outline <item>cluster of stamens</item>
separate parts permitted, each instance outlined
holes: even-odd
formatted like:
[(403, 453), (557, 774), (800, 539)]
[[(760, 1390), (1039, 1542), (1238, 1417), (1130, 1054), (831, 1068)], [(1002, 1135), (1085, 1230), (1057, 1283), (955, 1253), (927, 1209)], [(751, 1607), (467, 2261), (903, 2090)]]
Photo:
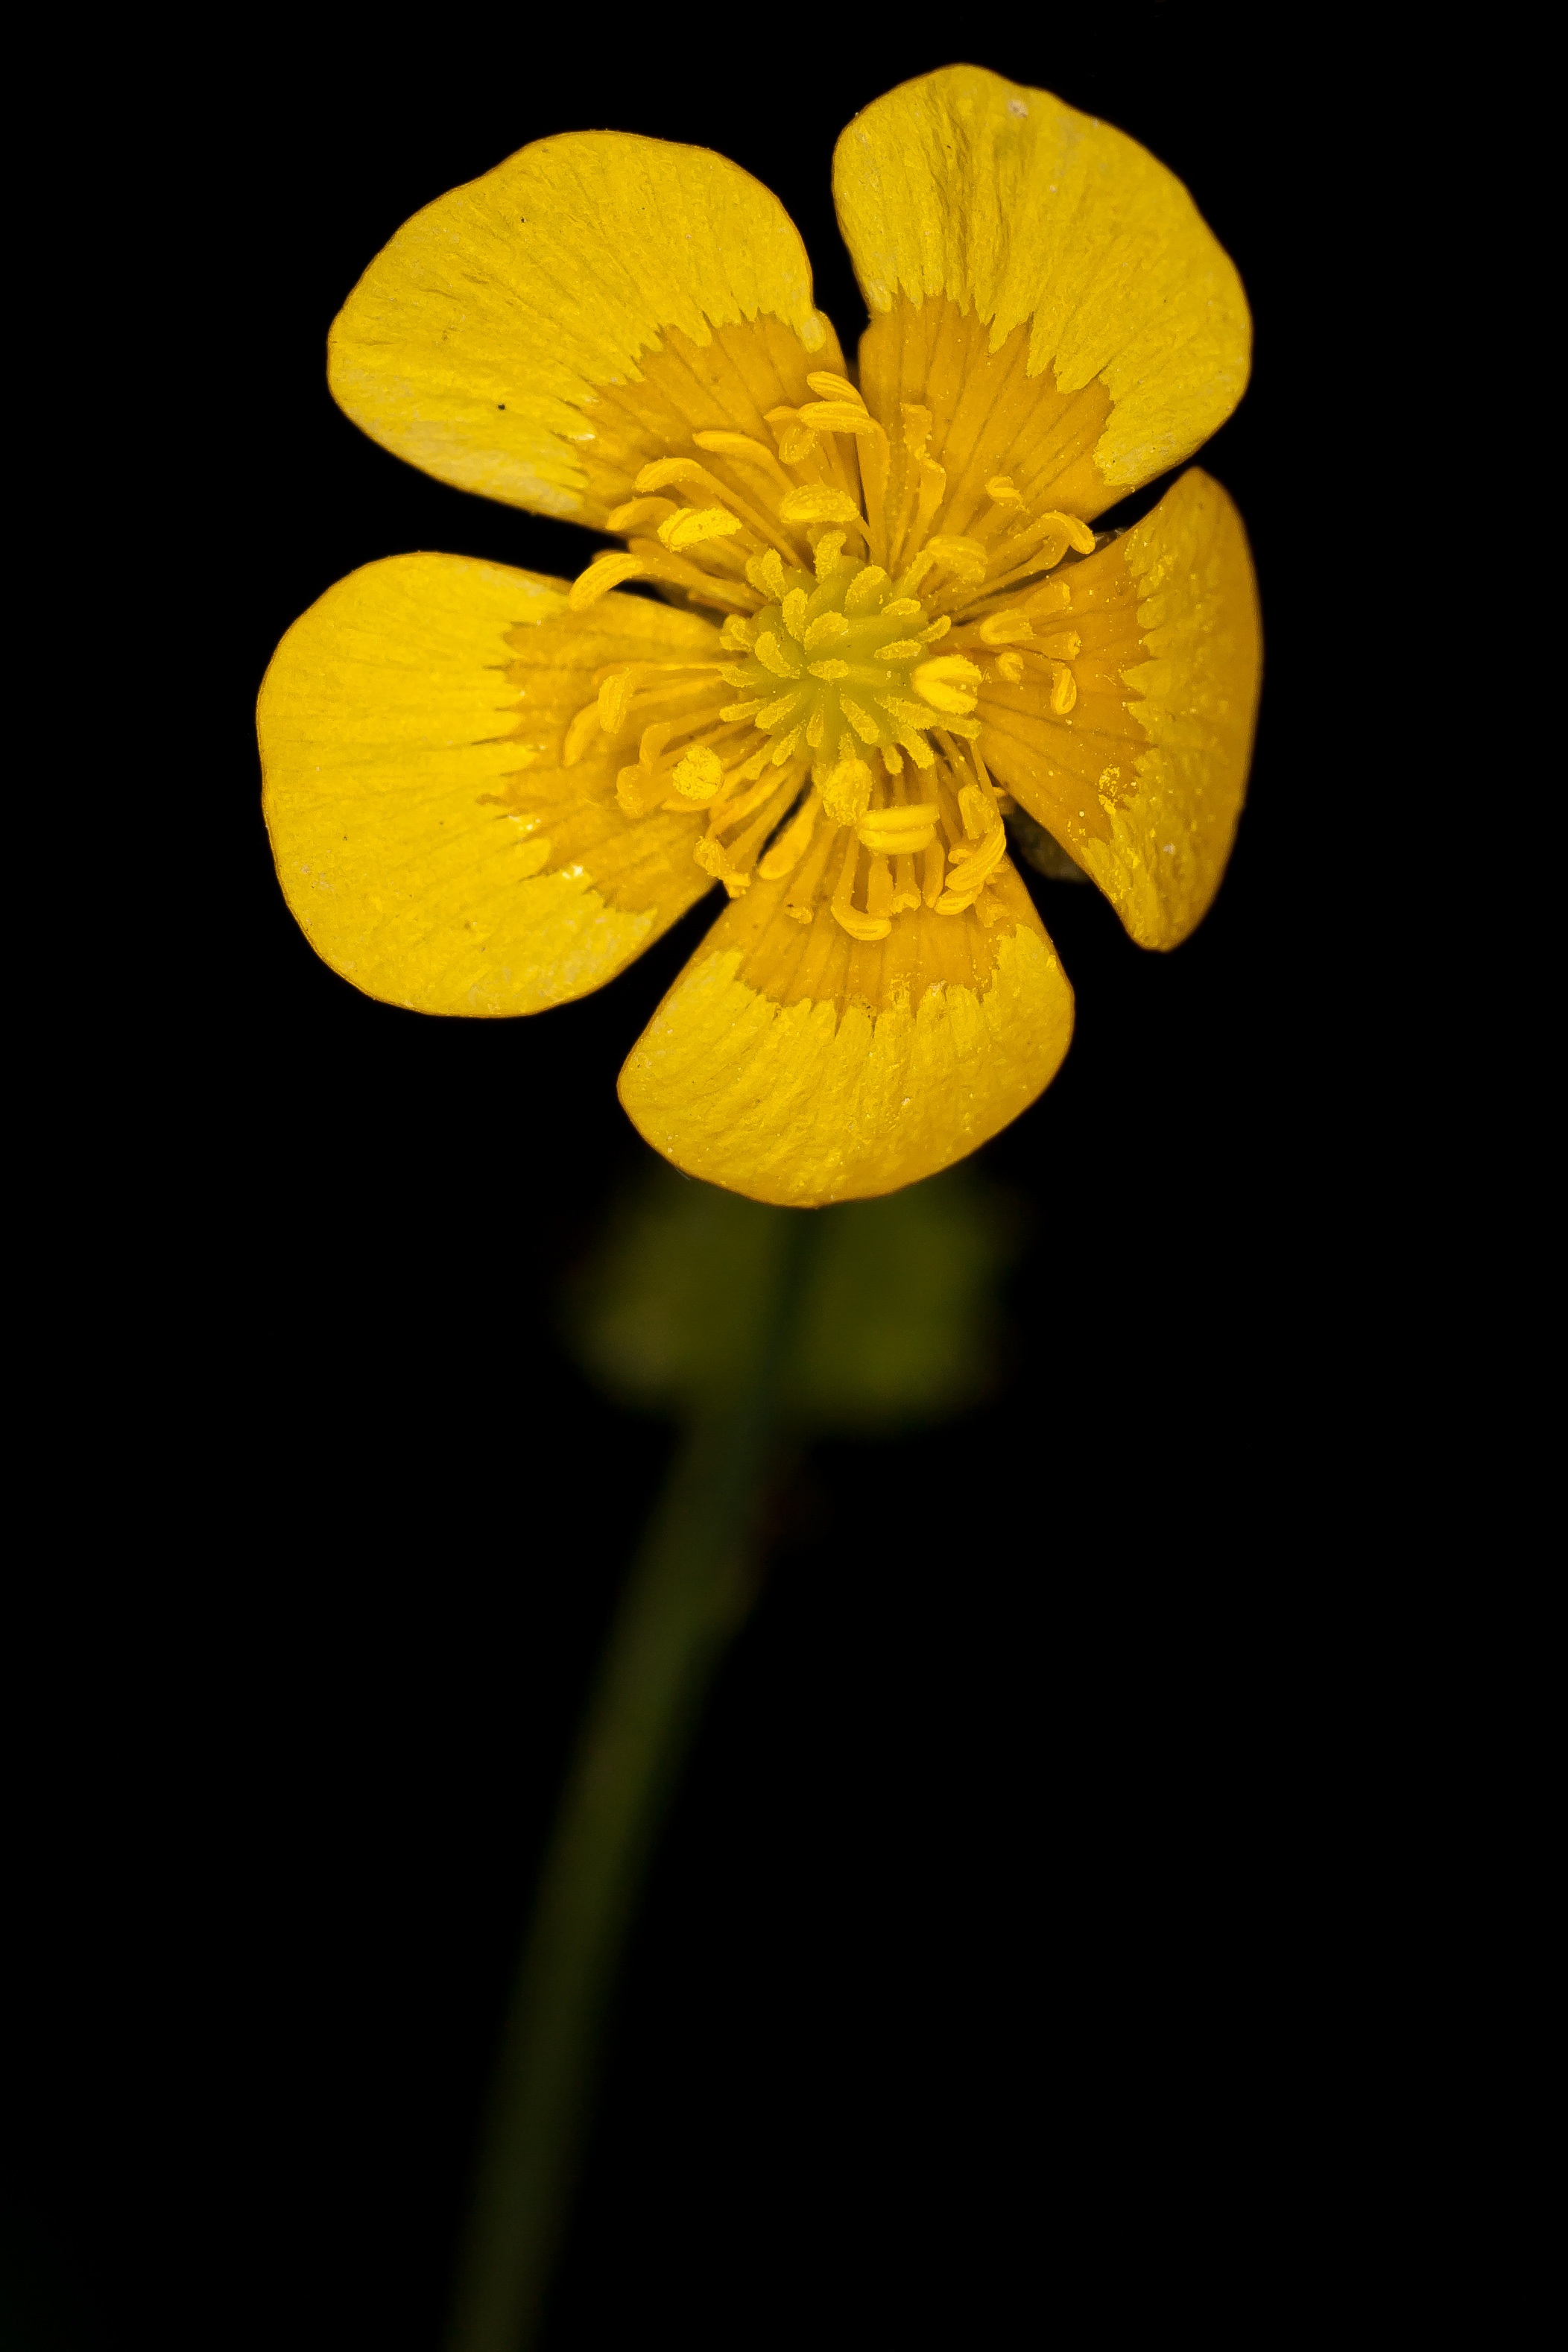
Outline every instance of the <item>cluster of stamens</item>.
[[(987, 887), (1003, 856), (1005, 808), (977, 748), (976, 695), (988, 678), (1016, 685), (1033, 666), (1058, 715), (1072, 709), (1076, 635), (1041, 635), (1037, 626), (1069, 601), (1059, 582), (1019, 593), (1093, 536), (1068, 516), (1028, 517), (1009, 479), (988, 484), (989, 512), (963, 537), (933, 535), (946, 476), (924, 453), (931, 415), (906, 405), (903, 446), (895, 451), (847, 379), (820, 373), (806, 379), (819, 401), (770, 414), (776, 451), (737, 433), (694, 433), (710, 463), (670, 457), (644, 467), (610, 526), (632, 533), (630, 551), (600, 555), (571, 593), (579, 611), (626, 578), (657, 579), (728, 612), (719, 643), (728, 660), (612, 664), (596, 677), (597, 697), (567, 729), (563, 761), (581, 760), (599, 733), (637, 740), (637, 759), (619, 770), (616, 793), (624, 814), (636, 820), (661, 809), (707, 816), (693, 855), (734, 897), (752, 880), (790, 881), (784, 911), (807, 923), (826, 894), (835, 919), (857, 940), (885, 938), (898, 915), (922, 908), (994, 921), (1003, 910)], [(849, 464), (833, 436), (855, 436)], [(712, 468), (745, 477), (740, 490)]]

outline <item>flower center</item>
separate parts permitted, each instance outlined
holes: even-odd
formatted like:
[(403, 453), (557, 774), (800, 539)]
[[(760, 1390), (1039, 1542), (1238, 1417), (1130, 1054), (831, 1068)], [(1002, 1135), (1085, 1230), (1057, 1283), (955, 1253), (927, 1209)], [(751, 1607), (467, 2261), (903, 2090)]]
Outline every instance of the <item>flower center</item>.
[(952, 625), (947, 614), (931, 619), (919, 596), (900, 593), (883, 567), (841, 556), (842, 532), (818, 542), (816, 574), (789, 567), (772, 551), (752, 566), (759, 586), (773, 598), (752, 618), (731, 617), (721, 642), (746, 657), (724, 668), (724, 680), (746, 698), (723, 708), (724, 720), (746, 719), (773, 740), (772, 761), (807, 760), (829, 812), (843, 823), (855, 824), (869, 806), (874, 774), (867, 756), (879, 754), (889, 774), (901, 771), (905, 752), (922, 769), (933, 761), (925, 730), (971, 711), (978, 672), (963, 658), (933, 656), (932, 647)]

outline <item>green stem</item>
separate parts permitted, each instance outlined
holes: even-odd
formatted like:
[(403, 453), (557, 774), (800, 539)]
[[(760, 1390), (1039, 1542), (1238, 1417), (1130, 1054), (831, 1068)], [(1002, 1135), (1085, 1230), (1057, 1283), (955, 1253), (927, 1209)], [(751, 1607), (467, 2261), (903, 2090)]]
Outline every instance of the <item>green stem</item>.
[(810, 1218), (781, 1211), (755, 1306), (750, 1373), (693, 1416), (619, 1605), (552, 1833), (500, 2051), (447, 2352), (529, 2352), (538, 2340), (546, 2290), (586, 2144), (603, 2020), (658, 1829), (716, 1666), (756, 1597), (753, 1538), (777, 1419), (780, 1382)]

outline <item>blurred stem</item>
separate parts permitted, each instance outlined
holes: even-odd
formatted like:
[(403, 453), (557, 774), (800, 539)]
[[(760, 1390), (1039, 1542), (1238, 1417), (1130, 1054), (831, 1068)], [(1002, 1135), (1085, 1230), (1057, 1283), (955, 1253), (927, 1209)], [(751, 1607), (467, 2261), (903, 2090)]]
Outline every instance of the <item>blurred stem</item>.
[(777, 1421), (781, 1379), (814, 1220), (802, 1212), (776, 1211), (776, 1244), (758, 1289), (748, 1373), (693, 1413), (620, 1601), (554, 1824), (500, 2055), (447, 2352), (531, 2352), (539, 2340), (546, 2290), (586, 2145), (603, 2025), (619, 1959), (659, 1825), (716, 1667), (756, 1598), (755, 1538)]

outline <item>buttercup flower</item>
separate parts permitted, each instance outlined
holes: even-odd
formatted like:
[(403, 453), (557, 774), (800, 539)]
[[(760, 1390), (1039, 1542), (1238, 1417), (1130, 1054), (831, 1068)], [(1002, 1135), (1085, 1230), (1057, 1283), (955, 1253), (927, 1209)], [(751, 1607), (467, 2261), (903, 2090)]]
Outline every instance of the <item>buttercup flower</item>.
[(532, 1013), (602, 986), (717, 883), (728, 902), (626, 1060), (619, 1093), (641, 1134), (682, 1170), (763, 1201), (805, 1205), (888, 1192), (958, 1160), (1017, 1116), (1054, 1076), (1072, 1032), (1071, 989), (1007, 853), (1004, 816), (1021, 807), (1098, 883), (1137, 942), (1169, 949), (1193, 930), (1218, 888), (1245, 790), (1260, 659), (1255, 590), (1242, 523), (1220, 486), (1194, 468), (1131, 530), (1096, 535), (1094, 518), (1194, 451), (1245, 389), (1250, 324), (1238, 277), (1177, 180), (1131, 140), (1039, 91), (961, 67), (910, 82), (867, 108), (839, 139), (833, 178), (839, 218), (871, 316), (852, 378), (788, 215), (762, 185), (715, 152), (612, 132), (544, 139), (416, 215), (369, 267), (331, 332), (331, 385), (342, 408), (382, 445), (450, 484), (626, 538), (572, 583), (459, 557), (419, 553), (371, 564), (337, 584), (289, 630), (267, 676), (259, 710), (268, 823), (287, 900), (321, 957), (370, 995), (428, 1013), (490, 1016)]

